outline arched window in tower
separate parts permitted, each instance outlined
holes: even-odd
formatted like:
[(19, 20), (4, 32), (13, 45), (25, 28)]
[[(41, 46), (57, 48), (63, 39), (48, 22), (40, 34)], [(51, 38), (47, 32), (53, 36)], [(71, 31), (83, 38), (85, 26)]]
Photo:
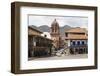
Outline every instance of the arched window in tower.
[(54, 32), (54, 28), (52, 27), (51, 26), (51, 31)]
[(57, 25), (55, 23), (55, 32), (57, 32)]

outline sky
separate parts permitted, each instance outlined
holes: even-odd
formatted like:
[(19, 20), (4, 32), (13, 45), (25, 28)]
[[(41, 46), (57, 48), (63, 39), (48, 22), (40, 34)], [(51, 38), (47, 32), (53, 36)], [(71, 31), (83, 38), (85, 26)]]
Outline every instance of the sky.
[(87, 28), (88, 26), (88, 17), (80, 17), (76, 16), (78, 17), (72, 16), (49, 16), (35, 15), (29, 15), (28, 18), (28, 25), (33, 25), (37, 26), (37, 27), (42, 25), (46, 25), (50, 27), (51, 27), (52, 22), (56, 19), (56, 20), (59, 24), (60, 28), (61, 27), (65, 25), (68, 25), (72, 27), (76, 27)]

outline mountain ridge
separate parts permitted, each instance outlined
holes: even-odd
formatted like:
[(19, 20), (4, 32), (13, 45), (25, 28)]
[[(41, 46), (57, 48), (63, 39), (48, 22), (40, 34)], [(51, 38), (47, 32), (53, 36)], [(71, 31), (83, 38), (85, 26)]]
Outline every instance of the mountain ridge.
[[(38, 27), (35, 25), (29, 25), (32, 27), (40, 31), (45, 32), (50, 32), (51, 27), (50, 27), (46, 25), (42, 25)], [(60, 35), (63, 36), (65, 35), (65, 32), (63, 31), (71, 29), (71, 28), (73, 28), (68, 25), (63, 25), (65, 26), (60, 27)]]

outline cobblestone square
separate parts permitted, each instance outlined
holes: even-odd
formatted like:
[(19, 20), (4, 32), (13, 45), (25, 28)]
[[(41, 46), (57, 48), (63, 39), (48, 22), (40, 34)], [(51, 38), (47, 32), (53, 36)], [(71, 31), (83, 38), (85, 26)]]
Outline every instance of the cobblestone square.
[(32, 61), (37, 60), (54, 60), (67, 59), (79, 59), (88, 58), (88, 54), (78, 54), (74, 55), (69, 55), (63, 56), (63, 55), (59, 57), (57, 56), (46, 57), (34, 58), (29, 58), (29, 60), (34, 60)]

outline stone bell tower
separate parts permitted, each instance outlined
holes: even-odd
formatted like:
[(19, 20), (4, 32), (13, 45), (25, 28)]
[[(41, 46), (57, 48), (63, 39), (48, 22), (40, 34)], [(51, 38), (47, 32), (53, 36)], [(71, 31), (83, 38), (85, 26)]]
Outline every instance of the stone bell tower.
[(53, 44), (57, 50), (58, 48), (59, 50), (60, 44), (60, 32), (59, 25), (56, 19), (52, 22), (51, 27), (51, 39), (53, 40)]

